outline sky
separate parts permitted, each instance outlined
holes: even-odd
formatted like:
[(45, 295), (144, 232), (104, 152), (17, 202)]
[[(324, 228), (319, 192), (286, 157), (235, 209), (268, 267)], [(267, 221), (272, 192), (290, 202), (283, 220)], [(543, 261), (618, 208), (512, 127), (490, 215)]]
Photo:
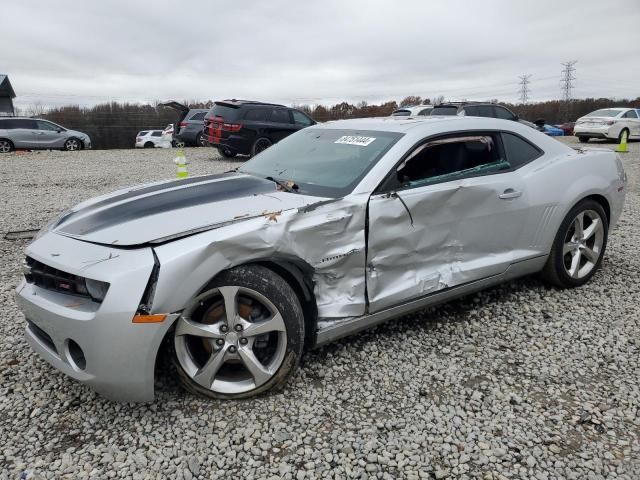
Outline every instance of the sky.
[(561, 98), (561, 63), (576, 60), (573, 98), (598, 97), (635, 98), (640, 96), (640, 0), (382, 0), (315, 0), (223, 1), (71, 0), (3, 2), (0, 35), (0, 73), (8, 74), (17, 96), (15, 103), (19, 108), (73, 104), (87, 106), (108, 101), (142, 102), (239, 98), (294, 104), (333, 104), (341, 101), (374, 103), (417, 95), (426, 98), (443, 95), (447, 100), (497, 100), (517, 102), (520, 96), (519, 75), (530, 75), (529, 101)]

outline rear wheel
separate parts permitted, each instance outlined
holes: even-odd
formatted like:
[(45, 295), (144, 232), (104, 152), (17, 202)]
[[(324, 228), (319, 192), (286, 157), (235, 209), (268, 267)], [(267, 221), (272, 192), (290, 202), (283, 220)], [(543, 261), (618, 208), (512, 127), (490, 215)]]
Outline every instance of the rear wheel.
[(589, 141), (589, 137), (581, 136), (578, 137), (578, 138), (581, 143), (588, 143)]
[(174, 140), (173, 142), (173, 146), (176, 148), (184, 148), (185, 146), (185, 142), (181, 140)]
[(82, 145), (81, 141), (75, 138), (70, 138), (64, 142), (64, 150), (69, 151), (76, 151), (81, 149)]
[(622, 141), (623, 136), (625, 133), (626, 131), (626, 135), (627, 141), (629, 138), (629, 131), (627, 128), (623, 128), (620, 133), (618, 137), (618, 143), (621, 143)]
[(172, 358), (182, 383), (189, 391), (212, 398), (235, 399), (251, 397), (271, 389), (281, 387), (295, 370), (301, 357), (304, 341), (304, 322), (302, 310), (296, 294), (284, 279), (267, 268), (260, 266), (244, 266), (223, 272), (208, 285), (205, 291), (186, 307), (176, 324), (172, 343)]
[(204, 147), (208, 144), (207, 143), (201, 131), (200, 133), (198, 133), (195, 140), (196, 146), (203, 147)]
[(265, 137), (259, 137), (254, 143), (252, 149), (252, 156), (254, 156), (272, 146), (272, 141)]
[(555, 238), (551, 253), (543, 270), (542, 275), (544, 279), (562, 288), (571, 288), (585, 284), (595, 273), (600, 266), (606, 247), (608, 235), (608, 221), (603, 208), (597, 201), (587, 199), (580, 202), (565, 217)]
[(149, 141), (144, 144), (144, 148), (152, 148), (154, 147), (154, 143)]
[(14, 150), (14, 146), (12, 142), (10, 140), (4, 139), (0, 139), (0, 153), (8, 153)]

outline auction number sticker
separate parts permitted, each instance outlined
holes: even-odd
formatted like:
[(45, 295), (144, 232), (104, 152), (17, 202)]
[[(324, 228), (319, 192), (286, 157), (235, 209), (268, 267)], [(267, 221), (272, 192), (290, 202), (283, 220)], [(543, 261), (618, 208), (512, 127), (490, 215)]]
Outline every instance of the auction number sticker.
[(343, 136), (339, 138), (333, 143), (338, 144), (342, 144), (363, 146), (367, 146), (373, 142), (376, 138), (375, 137), (359, 136)]

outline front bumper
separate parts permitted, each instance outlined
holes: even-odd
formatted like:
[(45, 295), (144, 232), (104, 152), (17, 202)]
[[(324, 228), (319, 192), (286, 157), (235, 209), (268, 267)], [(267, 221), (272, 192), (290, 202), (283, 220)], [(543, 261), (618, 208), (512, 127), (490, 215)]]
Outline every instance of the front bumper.
[[(137, 402), (154, 400), (154, 375), (156, 355), (166, 332), (178, 315), (171, 315), (161, 323), (135, 325), (132, 321), (148, 282), (154, 263), (151, 249), (128, 250), (116, 249), (84, 242), (49, 232), (27, 247), (27, 254), (39, 261), (62, 271), (111, 283), (103, 303), (94, 302), (90, 299), (44, 289), (23, 280), (16, 290), (16, 302), (27, 320), (25, 337), (33, 349), (50, 364), (67, 375), (89, 386), (111, 400)], [(81, 352), (82, 362), (78, 356), (78, 346)]]

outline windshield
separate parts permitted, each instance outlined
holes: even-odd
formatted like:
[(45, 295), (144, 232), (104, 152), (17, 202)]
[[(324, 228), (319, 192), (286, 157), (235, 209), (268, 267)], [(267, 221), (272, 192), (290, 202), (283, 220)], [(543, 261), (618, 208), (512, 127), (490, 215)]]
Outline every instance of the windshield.
[(362, 178), (403, 134), (393, 132), (341, 129), (321, 129), (307, 128), (290, 136), (256, 156), (242, 166), (238, 171), (264, 178), (271, 177), (277, 180), (298, 184), (298, 192), (321, 196), (338, 197), (343, 196), (351, 192)]
[(392, 116), (410, 116), (411, 112), (408, 110), (403, 109), (401, 110), (397, 110), (392, 113)]
[(621, 112), (620, 110), (606, 109), (601, 109), (590, 113), (585, 116), (589, 117), (593, 116), (604, 117), (614, 117), (618, 116)]
[(457, 107), (453, 106), (444, 106), (440, 107), (434, 107), (431, 111), (430, 115), (432, 116), (441, 115), (456, 115), (457, 113)]

